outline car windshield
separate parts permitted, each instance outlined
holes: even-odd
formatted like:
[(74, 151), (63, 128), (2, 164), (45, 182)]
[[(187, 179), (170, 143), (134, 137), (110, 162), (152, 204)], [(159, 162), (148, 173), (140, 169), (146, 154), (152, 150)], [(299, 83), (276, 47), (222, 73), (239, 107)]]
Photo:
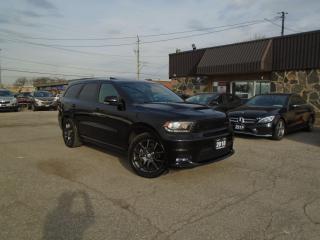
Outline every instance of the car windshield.
[(287, 96), (283, 95), (260, 95), (252, 98), (246, 103), (246, 105), (253, 106), (270, 106), (281, 107), (285, 106), (285, 105), (287, 101)]
[(141, 83), (137, 82), (134, 82), (130, 83), (124, 83), (120, 84), (120, 88), (127, 94), (134, 103), (143, 103), (164, 102), (184, 102), (180, 97), (173, 92), (167, 88), (159, 84), (142, 82)]
[(213, 99), (217, 99), (219, 95), (217, 94), (199, 94), (194, 96), (193, 96), (185, 100), (187, 101), (185, 102), (200, 104), (206, 105), (210, 103), (209, 102)]
[(0, 97), (10, 97), (14, 95), (10, 92), (11, 91), (6, 90), (2, 90), (1, 92), (0, 90)]
[(34, 95), (34, 97), (52, 97), (53, 96), (50, 92), (42, 91), (38, 91), (40, 92), (35, 92)]

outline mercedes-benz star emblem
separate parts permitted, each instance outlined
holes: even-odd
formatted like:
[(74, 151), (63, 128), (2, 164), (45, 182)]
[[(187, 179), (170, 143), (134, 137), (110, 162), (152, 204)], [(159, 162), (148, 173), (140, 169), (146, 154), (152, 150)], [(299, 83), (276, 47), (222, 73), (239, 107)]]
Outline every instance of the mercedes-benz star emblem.
[(243, 117), (239, 117), (238, 122), (240, 123), (244, 123), (245, 121)]

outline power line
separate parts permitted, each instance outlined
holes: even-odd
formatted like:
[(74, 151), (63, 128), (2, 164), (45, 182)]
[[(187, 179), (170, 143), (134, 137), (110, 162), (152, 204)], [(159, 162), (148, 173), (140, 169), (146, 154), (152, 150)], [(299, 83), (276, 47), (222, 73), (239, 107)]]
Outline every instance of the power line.
[[(273, 21), (266, 19), (265, 20), (274, 25), (280, 28), (282, 28), (282, 25), (278, 24)], [(301, 32), (296, 30), (295, 30), (291, 28), (285, 27), (283, 28), (292, 32), (296, 33)]]
[[(47, 44), (43, 43), (33, 42), (17, 39), (10, 39), (13, 41), (18, 41), (28, 44), (54, 48), (62, 50), (72, 50), (67, 48), (95, 48), (112, 47), (129, 46), (136, 45), (136, 42), (127, 43), (113, 44), (91, 45), (67, 45), (51, 44)], [(234, 29), (241, 28), (258, 24), (265, 22), (265, 20), (259, 20), (244, 24), (237, 24), (229, 25), (230, 27), (219, 30), (213, 31), (197, 34), (193, 34), (177, 37), (172, 38), (164, 39), (149, 41), (142, 41), (141, 44), (146, 44), (162, 42), (170, 41), (179, 39), (183, 39), (188, 38), (200, 36), (212, 34), (214, 33), (226, 31)], [(72, 51), (76, 51), (80, 52), (78, 50), (74, 50)]]
[(83, 75), (73, 74), (57, 73), (40, 72), (36, 71), (23, 70), (15, 69), (3, 68), (5, 69), (1, 69), (4, 71), (15, 72), (27, 73), (36, 74), (53, 75), (58, 76), (63, 76), (68, 77), (66, 76), (81, 77), (92, 77), (92, 75)]
[[(154, 34), (148, 34), (140, 35), (141, 38), (150, 38), (154, 37), (165, 36), (181, 34), (193, 32), (200, 32), (227, 27), (235, 26), (240, 25), (257, 22), (262, 21), (260, 20), (251, 20), (253, 21), (249, 21), (238, 23), (219, 26), (208, 27), (204, 28), (200, 28), (192, 30), (179, 31), (173, 32)], [(32, 37), (24, 36), (24, 38), (29, 39), (36, 40), (57, 41), (96, 41), (117, 40), (134, 39), (137, 37), (135, 36), (113, 37), (109, 37), (91, 38), (57, 38), (37, 37)], [(13, 35), (19, 35), (13, 33)]]

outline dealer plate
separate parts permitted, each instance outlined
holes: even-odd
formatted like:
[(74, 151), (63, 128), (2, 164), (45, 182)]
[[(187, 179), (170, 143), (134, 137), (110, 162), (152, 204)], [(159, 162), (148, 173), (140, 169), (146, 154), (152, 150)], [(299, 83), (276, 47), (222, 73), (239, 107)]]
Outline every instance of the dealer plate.
[(235, 126), (234, 124), (234, 129), (237, 130), (244, 130), (245, 128), (245, 126), (241, 124), (236, 124)]
[(226, 147), (227, 140), (225, 139), (227, 138), (218, 138), (220, 139), (216, 139), (215, 144), (215, 149), (222, 149)]

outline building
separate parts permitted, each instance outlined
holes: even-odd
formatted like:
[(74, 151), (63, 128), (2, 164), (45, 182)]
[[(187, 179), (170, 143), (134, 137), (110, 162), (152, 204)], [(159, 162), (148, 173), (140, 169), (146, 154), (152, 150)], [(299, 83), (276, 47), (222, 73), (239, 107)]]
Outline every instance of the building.
[(41, 83), (34, 83), (34, 87), (38, 90), (42, 90), (49, 91), (56, 94), (59, 93), (63, 92), (67, 87), (68, 85), (68, 81), (66, 80), (60, 80), (58, 81), (52, 81)]
[(169, 80), (151, 80), (151, 81), (162, 84), (164, 86), (170, 89), (172, 89), (172, 82)]
[(236, 94), (243, 98), (249, 98), (258, 94), (274, 92), (283, 93), (297, 93), (314, 106), (320, 118), (320, 30), (317, 31), (307, 32), (284, 36), (251, 41), (237, 43), (226, 45), (175, 53), (169, 55), (169, 77), (173, 83), (173, 89), (187, 94), (206, 91), (223, 92), (228, 92)]

